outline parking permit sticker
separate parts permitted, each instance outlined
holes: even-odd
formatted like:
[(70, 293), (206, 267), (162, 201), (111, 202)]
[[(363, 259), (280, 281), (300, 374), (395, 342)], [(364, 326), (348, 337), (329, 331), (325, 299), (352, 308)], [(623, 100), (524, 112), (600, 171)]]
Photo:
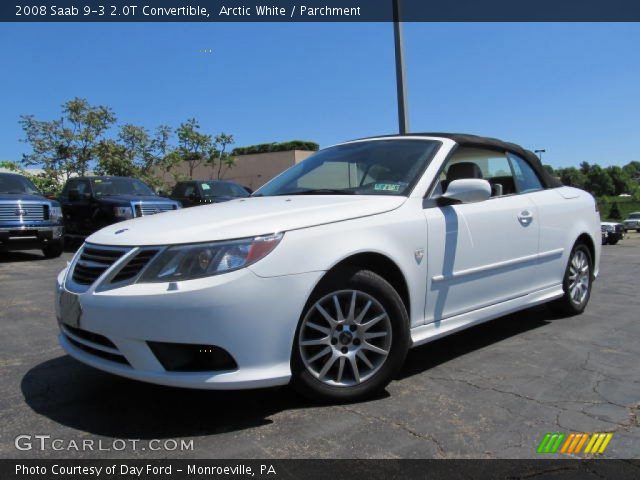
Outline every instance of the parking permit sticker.
[(374, 186), (374, 190), (379, 191), (385, 191), (398, 192), (400, 189), (400, 185), (396, 184), (382, 183), (376, 183)]
[(200, 185), (203, 190), (210, 190), (211, 187), (208, 184), (204, 183)]

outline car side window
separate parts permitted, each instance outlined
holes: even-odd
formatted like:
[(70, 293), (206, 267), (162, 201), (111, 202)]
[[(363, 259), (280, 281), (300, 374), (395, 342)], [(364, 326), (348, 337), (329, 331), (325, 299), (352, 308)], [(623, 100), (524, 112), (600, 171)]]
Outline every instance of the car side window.
[(77, 186), (76, 187), (80, 195), (86, 194), (91, 192), (89, 184), (90, 183), (86, 180), (81, 180), (77, 182)]
[(68, 197), (68, 192), (71, 190), (75, 189), (77, 186), (77, 180), (68, 180), (64, 187), (62, 192), (61, 195), (63, 197)]
[(189, 197), (193, 196), (197, 194), (196, 184), (194, 183), (189, 183), (185, 184), (184, 192), (183, 196), (185, 197)]
[(513, 174), (508, 158), (504, 153), (496, 151), (470, 148), (460, 148), (448, 161), (441, 173), (432, 196), (437, 196), (445, 192), (448, 185), (454, 180), (466, 178), (474, 178), (485, 179), (490, 183), (492, 191), (492, 198), (516, 193), (516, 186)]
[(541, 183), (537, 175), (531, 166), (523, 159), (517, 155), (509, 153), (508, 156), (512, 163), (513, 168), (519, 193), (525, 193), (540, 190), (543, 188)]

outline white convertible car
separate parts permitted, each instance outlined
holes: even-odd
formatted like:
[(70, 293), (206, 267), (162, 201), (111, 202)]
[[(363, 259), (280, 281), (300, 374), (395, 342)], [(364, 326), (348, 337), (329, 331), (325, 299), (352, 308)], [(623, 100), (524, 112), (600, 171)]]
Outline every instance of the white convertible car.
[(239, 389), (288, 384), (318, 400), (354, 400), (384, 388), (401, 367), (408, 349), (506, 314), (548, 302), (563, 313), (579, 314), (586, 308), (600, 259), (600, 220), (593, 197), (584, 191), (560, 185), (546, 174), (534, 154), (516, 145), (494, 139), (458, 134), (418, 134), (361, 139), (326, 148), (277, 176), (249, 198), (144, 217), (109, 226), (92, 235), (58, 277), (56, 311), (60, 329), (59, 341), (68, 354), (93, 367), (134, 379), (174, 386), (211, 389)]

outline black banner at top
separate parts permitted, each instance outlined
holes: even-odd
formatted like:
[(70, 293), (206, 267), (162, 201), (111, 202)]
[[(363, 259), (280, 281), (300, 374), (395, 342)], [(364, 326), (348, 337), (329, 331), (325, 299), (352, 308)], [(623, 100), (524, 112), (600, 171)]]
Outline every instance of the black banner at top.
[[(12, 0), (3, 0), (0, 4), (0, 21), (5, 22), (382, 22), (394, 20), (393, 0)], [(400, 20), (408, 22), (640, 22), (640, 0), (412, 0), (398, 0), (400, 7)]]

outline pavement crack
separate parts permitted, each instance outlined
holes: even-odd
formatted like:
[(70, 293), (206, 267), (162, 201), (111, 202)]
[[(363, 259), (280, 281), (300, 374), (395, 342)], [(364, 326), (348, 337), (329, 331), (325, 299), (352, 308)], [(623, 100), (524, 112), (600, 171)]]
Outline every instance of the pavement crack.
[(446, 455), (444, 447), (441, 444), (432, 434), (423, 434), (416, 431), (405, 424), (386, 417), (364, 412), (358, 410), (341, 404), (338, 408), (357, 415), (369, 420), (373, 420), (385, 423), (391, 425), (404, 431), (414, 437), (419, 439), (428, 441), (434, 444), (440, 457), (444, 458)]

